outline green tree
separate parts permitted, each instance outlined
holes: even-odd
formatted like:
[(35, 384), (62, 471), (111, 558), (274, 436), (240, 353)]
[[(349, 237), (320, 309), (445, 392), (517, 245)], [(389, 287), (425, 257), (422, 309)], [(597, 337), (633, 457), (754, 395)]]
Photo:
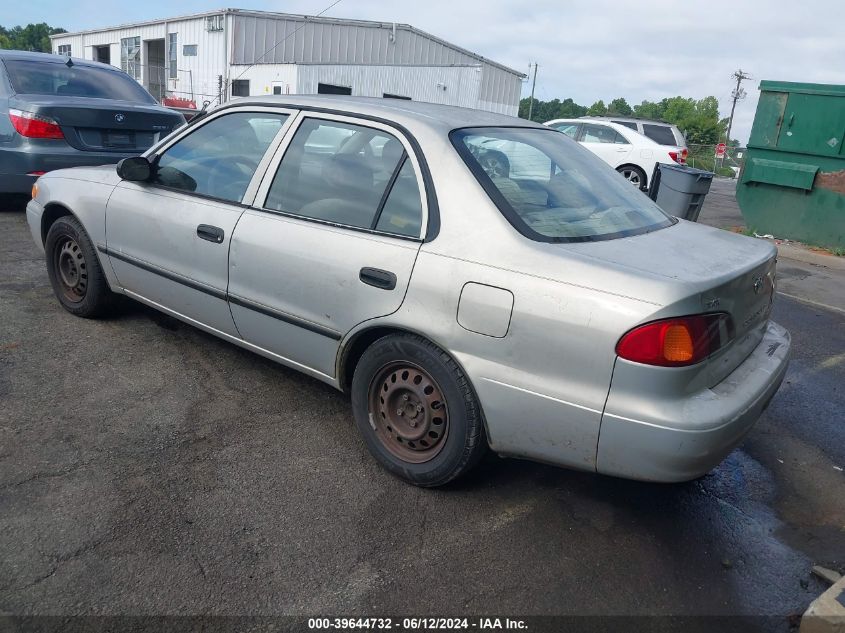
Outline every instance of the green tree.
[(49, 36), (67, 31), (65, 29), (52, 27), (45, 23), (29, 24), (24, 27), (18, 26), (7, 28), (0, 26), (0, 48), (29, 51), (52, 52), (51, 42)]
[(612, 100), (607, 107), (607, 113), (610, 114), (622, 116), (630, 116), (633, 112), (632, 108), (629, 105), (624, 97), (620, 97)]
[(592, 104), (587, 111), (587, 115), (592, 116), (599, 116), (606, 115), (608, 110), (602, 99)]

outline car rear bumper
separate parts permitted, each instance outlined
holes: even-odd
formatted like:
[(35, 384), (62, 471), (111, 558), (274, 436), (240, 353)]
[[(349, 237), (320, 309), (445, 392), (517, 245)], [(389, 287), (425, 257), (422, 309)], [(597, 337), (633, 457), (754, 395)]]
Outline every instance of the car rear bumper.
[(790, 335), (784, 328), (770, 321), (761, 341), (745, 361), (716, 386), (685, 397), (677, 406), (677, 424), (655, 419), (647, 412), (622, 412), (612, 406), (613, 386), (602, 420), (597, 455), (597, 471), (604, 474), (634, 479), (665, 482), (687, 481), (703, 475), (722, 461), (745, 437), (779, 388), (787, 369), (790, 349)]
[(0, 149), (0, 193), (30, 193), (32, 185), (39, 176), (30, 174), (34, 172), (48, 172), (70, 167), (115, 164), (125, 157), (138, 155), (143, 151), (125, 153), (107, 152), (91, 152), (78, 150), (66, 144), (59, 145), (58, 141), (54, 148), (40, 148)]

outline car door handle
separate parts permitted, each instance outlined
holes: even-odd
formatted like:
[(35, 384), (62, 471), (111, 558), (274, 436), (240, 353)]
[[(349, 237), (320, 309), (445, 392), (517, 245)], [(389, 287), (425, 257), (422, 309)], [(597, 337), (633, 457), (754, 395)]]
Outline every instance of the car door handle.
[(365, 267), (360, 270), (359, 279), (364, 283), (381, 289), (392, 290), (396, 287), (397, 279), (395, 273), (375, 268)]
[(204, 224), (200, 224), (197, 228), (197, 236), (205, 240), (220, 244), (224, 239), (224, 232), (222, 228)]

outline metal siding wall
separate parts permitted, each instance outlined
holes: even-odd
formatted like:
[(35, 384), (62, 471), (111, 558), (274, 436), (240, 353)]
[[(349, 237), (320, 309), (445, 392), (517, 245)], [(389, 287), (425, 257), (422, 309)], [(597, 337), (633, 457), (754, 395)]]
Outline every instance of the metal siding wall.
[[(481, 77), (480, 67), (447, 67), (333, 65), (297, 65), (298, 80), (296, 92), (302, 94), (317, 94), (318, 83), (352, 87), (352, 96), (382, 97), (384, 93), (411, 97), (413, 100), (472, 108), (478, 108)], [(447, 90), (438, 89), (437, 84), (447, 85)]]

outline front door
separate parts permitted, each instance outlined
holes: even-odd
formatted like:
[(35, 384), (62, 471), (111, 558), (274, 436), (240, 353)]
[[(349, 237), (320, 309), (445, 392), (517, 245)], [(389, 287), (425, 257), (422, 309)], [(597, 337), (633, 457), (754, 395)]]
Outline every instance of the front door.
[(207, 327), (234, 336), (238, 336), (226, 300), (228, 277), (228, 252), (234, 228), (244, 209), (241, 203), (257, 172), (268, 149), (279, 136), (288, 113), (237, 111), (211, 118), (168, 146), (155, 157), (155, 176), (148, 182), (121, 182), (113, 192), (106, 210), (107, 239), (106, 250), (120, 285), (132, 295), (168, 309)]
[(326, 115), (304, 117), (286, 147), (281, 148), (257, 194), (256, 209), (247, 210), (237, 225), (230, 249), (229, 299), (236, 326), (245, 340), (284, 358), (289, 364), (333, 378), (338, 347), (342, 337), (360, 322), (397, 311), (403, 300), (425, 228), (426, 206), (418, 163), (406, 141), (396, 132), (380, 124)]

